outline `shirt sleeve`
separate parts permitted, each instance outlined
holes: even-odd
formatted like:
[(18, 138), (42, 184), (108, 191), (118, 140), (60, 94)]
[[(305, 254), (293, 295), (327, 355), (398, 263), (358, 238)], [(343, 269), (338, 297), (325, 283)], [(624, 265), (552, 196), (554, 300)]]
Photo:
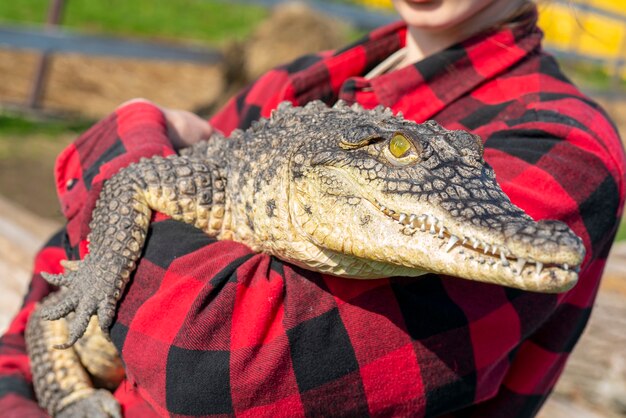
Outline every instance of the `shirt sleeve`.
[[(624, 152), (617, 131), (600, 108), (587, 99), (565, 95), (546, 95), (550, 100), (535, 102), (524, 112), (518, 112), (519, 117), (486, 125), (477, 131), (485, 137), (485, 158), (494, 167), (498, 181), (511, 200), (536, 219), (558, 219), (567, 223), (583, 240), (587, 253), (579, 274), (579, 282), (571, 291), (557, 295), (537, 295), (509, 290), (507, 307), (509, 321), (496, 326), (499, 342), (512, 335), (516, 337), (507, 353), (506, 368), (499, 376), (500, 388), (463, 412), (462, 416), (503, 416), (503, 411), (516, 411), (506, 416), (532, 416), (537, 413), (553, 389), (588, 321), (604, 267), (622, 215), (624, 200)], [(482, 361), (487, 368), (477, 367), (477, 374), (487, 376), (497, 362)], [(473, 338), (476, 344), (487, 344), (488, 340), (477, 333)], [(489, 353), (487, 347), (476, 352)]]
[(142, 157), (174, 152), (167, 138), (165, 121), (160, 109), (148, 103), (135, 103), (120, 108), (85, 132), (58, 157), (55, 171), (57, 188), (63, 212), (68, 220), (67, 227), (57, 233), (37, 254), (30, 286), (22, 307), (0, 340), (0, 410), (4, 411), (2, 416), (47, 416), (46, 412), (39, 407), (34, 399), (31, 373), (24, 340), (24, 332), (28, 318), (36, 303), (54, 289), (41, 277), (40, 272), (61, 273), (60, 260), (76, 257), (86, 250), (86, 238), (91, 210), (103, 181), (121, 168)]
[(86, 238), (89, 232), (88, 224), (104, 181), (125, 167), (144, 157), (174, 154), (174, 149), (168, 138), (165, 117), (159, 108), (147, 102), (133, 102), (120, 108), (93, 126), (65, 149), (57, 159), (55, 169), (56, 186), (63, 213), (68, 221), (67, 230), (70, 245), (74, 250), (75, 255), (83, 256), (86, 252)]

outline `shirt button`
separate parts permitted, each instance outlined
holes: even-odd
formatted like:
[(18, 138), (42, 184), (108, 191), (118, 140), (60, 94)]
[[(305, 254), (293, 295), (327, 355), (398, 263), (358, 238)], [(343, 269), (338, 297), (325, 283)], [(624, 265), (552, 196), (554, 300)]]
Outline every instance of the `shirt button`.
[(78, 180), (75, 178), (71, 178), (73, 179), (69, 179), (66, 183), (66, 190), (69, 191), (78, 183)]

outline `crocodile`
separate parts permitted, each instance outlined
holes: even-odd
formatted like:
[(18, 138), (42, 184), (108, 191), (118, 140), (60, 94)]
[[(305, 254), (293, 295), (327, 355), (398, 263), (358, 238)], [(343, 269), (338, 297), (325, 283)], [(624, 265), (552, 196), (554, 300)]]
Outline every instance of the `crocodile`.
[[(310, 270), (357, 279), (371, 279), (394, 276), (416, 277), (431, 272), (538, 292), (561, 292), (570, 289), (576, 282), (585, 251), (582, 241), (561, 221), (533, 219), (510, 201), (497, 183), (493, 169), (484, 161), (482, 138), (465, 131), (445, 129), (432, 120), (419, 125), (381, 106), (370, 110), (340, 101), (331, 108), (316, 100), (300, 108), (284, 102), (268, 117), (252, 123), (250, 129), (233, 131), (229, 137), (216, 133), (212, 138), (171, 156), (146, 158), (124, 169), (105, 182), (91, 218), (88, 253), (83, 260), (64, 261), (65, 274), (43, 274), (50, 283), (64, 288), (61, 296), (55, 294), (38, 306), (28, 326), (27, 337), (37, 393), (49, 401), (46, 407), (54, 415), (89, 397), (110, 409), (103, 393), (56, 383), (55, 366), (51, 363), (50, 346), (69, 351), (96, 317), (101, 331), (106, 337), (118, 302), (140, 256), (153, 210), (194, 226), (218, 239), (239, 241), (256, 250)], [(61, 320), (62, 331), (48, 330), (49, 339), (41, 337), (47, 327)], [(81, 360), (75, 353), (71, 364)]]
[(64, 291), (60, 290), (47, 296), (30, 315), (25, 332), (26, 347), (29, 357), (35, 395), (38, 402), (52, 417), (81, 418), (122, 418), (121, 409), (112, 392), (121, 382), (125, 375), (121, 360), (112, 342), (101, 331), (94, 316), (90, 322), (84, 334), (73, 347), (66, 349), (54, 349), (55, 345), (63, 344), (68, 338), (67, 320), (46, 321), (42, 319), (40, 307), (57, 303), (65, 296)]

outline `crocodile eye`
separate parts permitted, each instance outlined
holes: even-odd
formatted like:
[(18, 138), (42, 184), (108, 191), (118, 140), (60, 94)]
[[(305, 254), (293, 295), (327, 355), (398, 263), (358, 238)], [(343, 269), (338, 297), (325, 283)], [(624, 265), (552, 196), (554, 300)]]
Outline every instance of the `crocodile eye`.
[(400, 133), (396, 133), (393, 137), (389, 144), (389, 150), (394, 157), (400, 158), (406, 154), (411, 147), (411, 145), (408, 139)]

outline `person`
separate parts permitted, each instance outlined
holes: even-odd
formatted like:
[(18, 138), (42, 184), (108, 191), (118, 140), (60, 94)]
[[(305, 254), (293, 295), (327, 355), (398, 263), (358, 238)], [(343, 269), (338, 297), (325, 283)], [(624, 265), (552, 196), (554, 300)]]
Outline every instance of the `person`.
[(83, 135), (60, 156), (56, 168), (57, 185), (68, 226), (39, 253), (31, 286), (23, 307), (2, 339), (0, 350), (0, 410), (16, 416), (36, 415), (23, 339), (24, 324), (36, 301), (52, 289), (39, 276), (40, 271), (60, 272), (59, 260), (85, 255), (89, 217), (102, 182), (123, 166), (143, 156), (173, 153), (175, 148), (207, 138), (214, 129), (227, 134), (269, 114), (284, 99), (300, 106), (316, 98), (330, 104), (340, 99), (369, 108), (382, 104), (419, 123), (432, 118), (448, 129), (466, 129), (484, 138), (484, 155), (510, 199), (534, 218), (563, 220), (583, 239), (587, 252), (576, 287), (562, 294), (539, 294), (436, 275), (361, 281), (337, 278), (300, 269), (230, 241), (214, 241), (193, 228), (157, 215), (152, 225), (141, 262), (120, 304), (111, 334), (125, 364), (127, 376), (115, 393), (127, 416), (174, 415), (197, 416), (228, 415), (261, 416), (430, 416), (523, 417), (535, 415), (549, 395), (588, 319), (624, 204), (624, 153), (617, 131), (603, 111), (566, 79), (553, 58), (542, 50), (535, 5), (525, 0), (393, 0), (402, 21), (375, 30), (361, 40), (341, 50), (309, 55), (269, 72), (235, 97), (207, 123), (187, 112), (160, 108), (144, 100), (127, 103)]

